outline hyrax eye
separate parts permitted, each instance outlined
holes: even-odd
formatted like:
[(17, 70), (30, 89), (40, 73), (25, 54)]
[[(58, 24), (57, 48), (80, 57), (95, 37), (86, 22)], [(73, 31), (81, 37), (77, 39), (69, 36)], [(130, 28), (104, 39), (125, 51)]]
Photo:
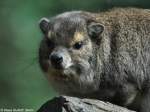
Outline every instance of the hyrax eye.
[(48, 47), (53, 48), (54, 48), (55, 45), (54, 42), (50, 41), (52, 40), (47, 40), (47, 43)]
[(82, 42), (78, 42), (74, 44), (73, 48), (75, 49), (79, 49), (83, 46), (83, 42), (81, 41)]

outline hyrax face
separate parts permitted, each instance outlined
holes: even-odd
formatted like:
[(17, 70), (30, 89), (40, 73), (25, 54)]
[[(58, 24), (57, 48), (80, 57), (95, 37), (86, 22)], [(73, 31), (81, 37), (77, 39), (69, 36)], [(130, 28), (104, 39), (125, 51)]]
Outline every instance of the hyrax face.
[(94, 57), (94, 44), (96, 44), (94, 40), (94, 39), (99, 38), (98, 37), (103, 30), (103, 26), (100, 24), (93, 21), (89, 22), (88, 19), (81, 15), (81, 12), (70, 12), (68, 13), (64, 13), (55, 17), (50, 20), (49, 20), (45, 18), (41, 19), (40, 23), (40, 27), (44, 35), (44, 39), (42, 40), (41, 45), (39, 51), (39, 60), (42, 70), (46, 73), (48, 78), (55, 89), (62, 93), (69, 94), (79, 92), (89, 92), (96, 89), (96, 84), (93, 88), (94, 78), (94, 73), (92, 67), (92, 60)]

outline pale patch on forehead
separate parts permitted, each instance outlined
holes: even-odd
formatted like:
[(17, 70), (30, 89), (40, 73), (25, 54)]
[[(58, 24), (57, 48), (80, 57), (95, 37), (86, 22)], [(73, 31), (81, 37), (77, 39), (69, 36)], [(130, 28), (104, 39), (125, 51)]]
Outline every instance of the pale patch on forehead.
[(48, 38), (50, 39), (52, 35), (52, 32), (50, 30), (48, 33)]
[(54, 36), (56, 36), (56, 33), (52, 31), (49, 31), (48, 34), (48, 38), (50, 39)]
[(73, 41), (72, 39), (71, 44), (73, 44), (77, 42), (83, 41), (84, 39), (84, 33), (82, 32), (75, 32), (73, 37)]

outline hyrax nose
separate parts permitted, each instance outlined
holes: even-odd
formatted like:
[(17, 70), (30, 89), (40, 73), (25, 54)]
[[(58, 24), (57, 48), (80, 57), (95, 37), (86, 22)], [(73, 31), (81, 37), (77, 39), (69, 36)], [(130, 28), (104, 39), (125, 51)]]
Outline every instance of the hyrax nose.
[(60, 65), (63, 61), (63, 57), (59, 54), (52, 54), (51, 56), (50, 54), (50, 59), (52, 64), (56, 65)]

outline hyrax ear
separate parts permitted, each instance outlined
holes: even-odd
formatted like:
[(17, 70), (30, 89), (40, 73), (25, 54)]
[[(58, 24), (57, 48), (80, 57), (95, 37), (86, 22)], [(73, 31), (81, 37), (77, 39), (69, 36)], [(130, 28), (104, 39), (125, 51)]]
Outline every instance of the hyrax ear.
[(91, 22), (88, 26), (87, 28), (89, 36), (94, 39), (98, 38), (100, 35), (104, 30), (104, 26), (102, 24), (94, 22)]
[(46, 18), (42, 18), (39, 22), (39, 26), (43, 34), (46, 34), (48, 32), (49, 28), (49, 20)]

